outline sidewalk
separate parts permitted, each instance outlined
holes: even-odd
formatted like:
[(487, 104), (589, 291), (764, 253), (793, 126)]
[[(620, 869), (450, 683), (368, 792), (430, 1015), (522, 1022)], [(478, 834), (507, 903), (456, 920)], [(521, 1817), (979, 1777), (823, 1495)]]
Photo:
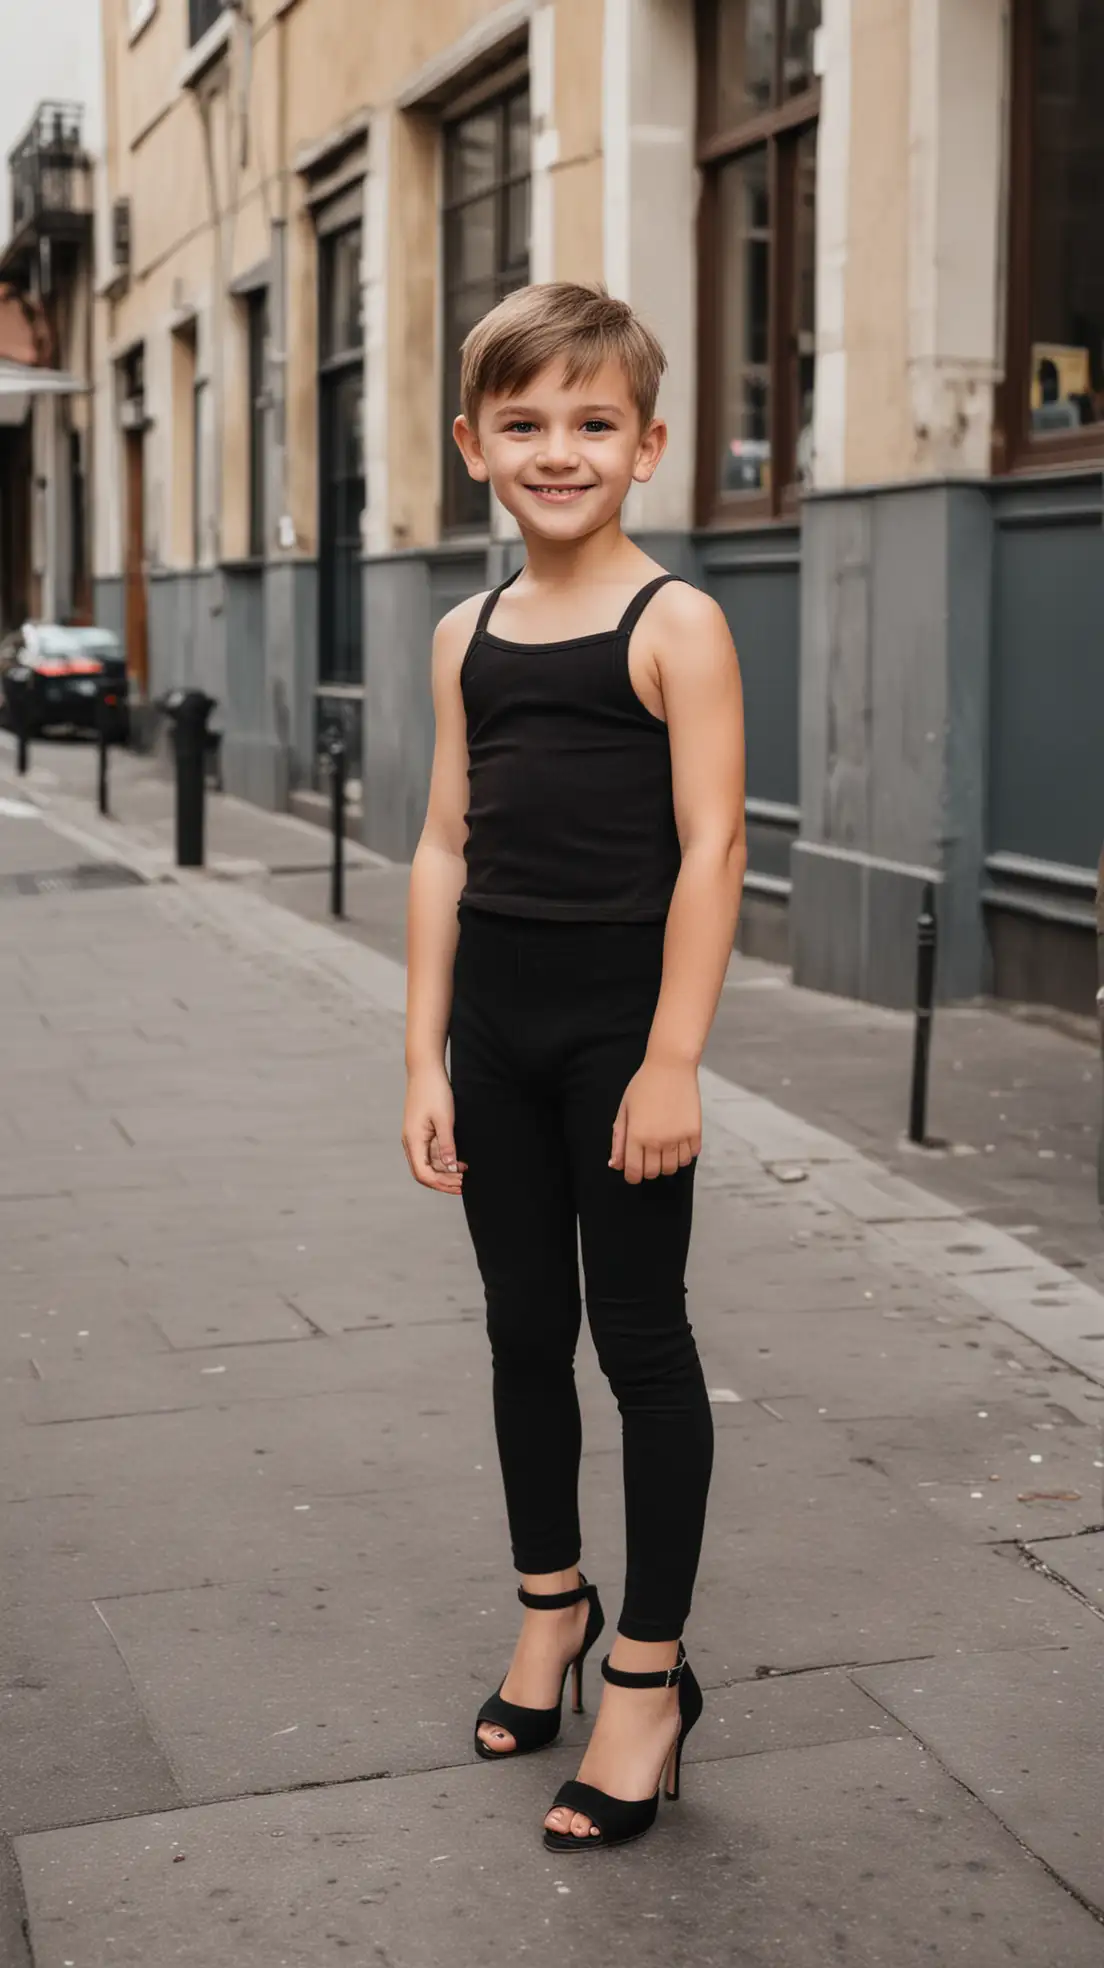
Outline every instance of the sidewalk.
[[(936, 1017), (928, 1129), (946, 1145), (935, 1153), (911, 1149), (905, 1141), (912, 1044), (911, 1016), (795, 989), (781, 968), (734, 956), (708, 1054), (714, 1068), (814, 1126), (838, 1133), (853, 1147), (993, 1224), (1014, 1230), (1044, 1257), (1081, 1274), (1104, 1291), (1104, 1239), (1096, 1197), (1096, 1163), (1102, 1116), (1099, 1042), (1095, 1032), (1075, 1037), (1044, 1022), (984, 1008), (941, 1010)], [(211, 865), (216, 872), (247, 879), (269, 898), (312, 922), (329, 925), (328, 834), (297, 821), (212, 795), (208, 802)], [(407, 872), (348, 843), (347, 920), (336, 932), (402, 961)], [(171, 873), (172, 790), (152, 761), (112, 755), (113, 802), (130, 844), (141, 846), (146, 874)], [(38, 746), (30, 786), (81, 828), (94, 830), (94, 748), (77, 745)], [(118, 829), (111, 823), (95, 832), (100, 842), (117, 843)], [(0, 778), (9, 770), (0, 733)]]
[[(1095, 1968), (1104, 1945), (1104, 1867), (1098, 1829), (1104, 1610), (1104, 1299), (1093, 1287), (1092, 1208), (1074, 1164), (1092, 1165), (1096, 1065), (1089, 1047), (982, 1012), (942, 1021), (932, 1122), (980, 1153), (894, 1163), (901, 1020), (794, 994), (763, 967), (735, 964), (712, 1057), (691, 1300), (719, 1425), (716, 1483), (692, 1649), (708, 1701), (680, 1803), (642, 1846), (573, 1868), (543, 1852), (535, 1829), (582, 1736), (573, 1720), (558, 1750), (496, 1771), (471, 1759), (471, 1716), (507, 1659), (517, 1613), (504, 1548), (479, 1292), (459, 1213), (411, 1185), (398, 1153), (401, 874), (365, 863), (349, 881), (358, 934), (308, 920), (325, 899), (319, 875), (271, 876), (298, 826), (249, 813), (259, 852), (224, 846), (241, 817), (219, 802), (211, 839), (249, 878), (159, 881), (157, 818), (107, 829), (56, 783), (42, 820), (0, 812), (0, 871), (64, 874), (109, 839), (145, 885), (0, 893), (0, 1007), (9, 1065), (0, 1106), (0, 1459), (4, 1744), (0, 1788), (0, 1960), (41, 1968), (347, 1962), (392, 1968), (571, 1963), (993, 1968), (1012, 1960)], [(584, 1343), (588, 1564), (614, 1610), (621, 1552), (616, 1416)], [(969, 1034), (985, 1049), (982, 1081), (1015, 1092), (1014, 1120), (983, 1128)], [(1031, 1127), (1069, 1144), (1040, 1164)]]

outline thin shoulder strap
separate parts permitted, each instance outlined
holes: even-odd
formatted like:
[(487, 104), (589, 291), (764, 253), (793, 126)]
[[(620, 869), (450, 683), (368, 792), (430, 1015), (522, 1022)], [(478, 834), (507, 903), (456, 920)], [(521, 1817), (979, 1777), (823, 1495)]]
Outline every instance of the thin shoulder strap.
[(502, 592), (516, 580), (522, 570), (518, 568), (505, 580), (487, 594), (485, 598), (479, 614), (473, 638), (478, 637), (486, 632), (493, 611)]
[(644, 610), (654, 595), (665, 585), (683, 579), (679, 575), (671, 573), (663, 573), (650, 581), (633, 596), (618, 625), (617, 634), (627, 637), (631, 636)]

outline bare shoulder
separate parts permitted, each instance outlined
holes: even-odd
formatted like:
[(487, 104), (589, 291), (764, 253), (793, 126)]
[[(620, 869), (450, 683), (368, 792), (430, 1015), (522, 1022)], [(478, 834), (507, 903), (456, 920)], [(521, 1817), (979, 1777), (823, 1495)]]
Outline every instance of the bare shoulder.
[(676, 579), (660, 589), (650, 611), (656, 657), (665, 676), (673, 670), (704, 672), (736, 665), (736, 655), (730, 629), (723, 611), (713, 598), (686, 581)]
[(468, 597), (448, 611), (438, 622), (433, 639), (434, 660), (448, 669), (459, 668), (473, 636), (482, 606), (486, 598), (486, 591)]

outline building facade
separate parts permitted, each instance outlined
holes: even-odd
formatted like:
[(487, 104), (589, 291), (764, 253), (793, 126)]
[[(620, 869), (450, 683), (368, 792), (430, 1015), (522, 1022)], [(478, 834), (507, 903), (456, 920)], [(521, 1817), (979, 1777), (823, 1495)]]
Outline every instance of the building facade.
[(6, 173), (0, 197), (0, 437), (0, 635), (30, 617), (88, 620), (92, 604), (91, 489), (94, 476), (91, 397), (98, 162), (103, 133), (103, 66), (98, 0), (55, 0), (47, 32), (13, 32), (5, 41), (0, 77), (0, 152)]
[(270, 805), (310, 804), (321, 734), (345, 731), (367, 843), (399, 858), (411, 852), (423, 809), (432, 737), (427, 658), (434, 623), (451, 604), (516, 565), (520, 547), (505, 516), (461, 472), (450, 439), (462, 335), (495, 299), (530, 278), (600, 279), (639, 308), (666, 344), (669, 451), (658, 477), (630, 497), (629, 527), (657, 557), (717, 595), (740, 647), (748, 705), (751, 866), (743, 936), (813, 986), (901, 1004), (909, 998), (920, 885), (938, 882), (944, 994), (1001, 993), (1089, 1009), (1094, 989), (1092, 886), (1104, 823), (1099, 735), (1104, 721), (1104, 276), (1096, 243), (1104, 210), (1104, 18), (1094, 0), (425, 0), (250, 0), (104, 0), (107, 171), (114, 249), (96, 324), (96, 610), (125, 634), (132, 675), (149, 696), (194, 681), (219, 699), (227, 787)]

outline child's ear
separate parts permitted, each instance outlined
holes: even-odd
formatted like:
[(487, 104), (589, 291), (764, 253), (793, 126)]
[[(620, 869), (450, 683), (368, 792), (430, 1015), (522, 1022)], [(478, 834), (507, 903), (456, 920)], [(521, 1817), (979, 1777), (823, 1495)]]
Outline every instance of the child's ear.
[(642, 434), (633, 473), (634, 481), (641, 483), (647, 483), (653, 475), (666, 449), (668, 438), (667, 426), (661, 419), (653, 419)]
[(483, 482), (488, 480), (489, 474), (477, 432), (471, 426), (465, 416), (461, 415), (455, 419), (453, 426), (453, 436), (462, 454), (469, 474), (472, 479)]

